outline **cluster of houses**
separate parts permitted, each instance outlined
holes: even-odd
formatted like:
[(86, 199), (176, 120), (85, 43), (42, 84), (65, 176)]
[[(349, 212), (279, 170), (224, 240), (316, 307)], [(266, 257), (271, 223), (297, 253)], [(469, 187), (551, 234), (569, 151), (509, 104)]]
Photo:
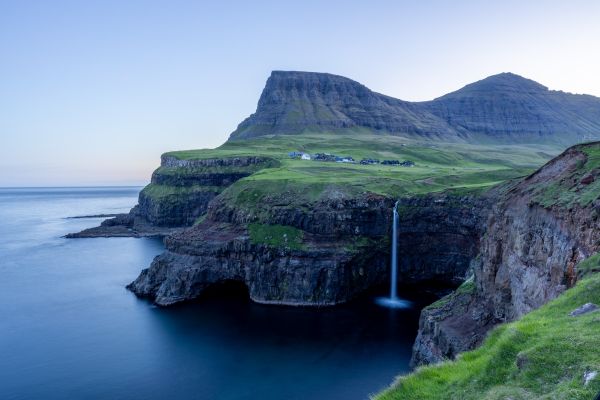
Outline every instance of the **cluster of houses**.
[(307, 153), (299, 152), (289, 152), (288, 154), (290, 158), (295, 158), (305, 160), (323, 161), (332, 162), (355, 163), (355, 161), (351, 156), (345, 157), (340, 157), (332, 154), (326, 153), (317, 153), (312, 155)]
[(393, 165), (407, 167), (411, 167), (415, 165), (416, 164), (412, 161), (408, 160), (404, 161), (392, 160), (385, 160), (380, 164), (387, 165)]
[[(353, 157), (350, 156), (342, 157), (327, 153), (317, 153), (312, 155), (307, 153), (294, 151), (288, 153), (288, 157), (298, 159), (330, 162), (349, 163), (356, 163)], [(381, 161), (377, 159), (365, 158), (358, 162), (362, 165), (373, 165), (377, 164), (401, 166), (406, 167), (411, 167), (416, 164), (412, 161), (408, 160), (404, 161), (394, 160), (385, 160)]]

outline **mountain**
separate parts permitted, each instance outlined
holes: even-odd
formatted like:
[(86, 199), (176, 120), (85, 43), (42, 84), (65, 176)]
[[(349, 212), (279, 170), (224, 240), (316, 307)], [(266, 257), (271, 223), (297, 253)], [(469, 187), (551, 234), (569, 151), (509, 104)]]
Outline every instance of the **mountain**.
[(444, 135), (452, 131), (451, 127), (420, 104), (403, 101), (376, 93), (359, 83), (344, 77), (323, 73), (274, 71), (268, 79), (258, 103), (257, 111), (239, 125), (236, 131), (231, 134), (231, 139), (241, 139), (267, 135), (295, 134), (307, 130), (337, 129), (363, 127), (390, 133), (408, 133), (422, 135)]
[(269, 78), (259, 100), (256, 112), (242, 122), (230, 137), (231, 141), (267, 135), (297, 134), (306, 131), (342, 131), (346, 129), (365, 129), (379, 134), (408, 135), (426, 139), (433, 138), (452, 141), (483, 142), (522, 142), (526, 143), (551, 142), (567, 144), (600, 138), (600, 98), (587, 95), (579, 95), (550, 90), (543, 85), (511, 73), (498, 74), (468, 85), (461, 89), (431, 101), (421, 102), (408, 102), (374, 92), (363, 85), (347, 78), (325, 73), (286, 71), (274, 71)]
[(423, 104), (435, 115), (445, 121), (455, 129), (486, 137), (492, 140), (501, 140), (505, 138), (513, 140), (525, 140), (534, 142), (545, 139), (566, 143), (575, 143), (600, 138), (600, 98), (586, 95), (578, 95), (552, 90), (536, 82), (511, 73), (502, 73), (468, 85), (459, 90)]

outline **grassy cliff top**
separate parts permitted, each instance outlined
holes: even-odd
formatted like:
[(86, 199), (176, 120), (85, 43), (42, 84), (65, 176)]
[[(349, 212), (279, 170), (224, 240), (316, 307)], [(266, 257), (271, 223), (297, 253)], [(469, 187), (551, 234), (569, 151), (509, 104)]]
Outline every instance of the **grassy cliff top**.
[[(480, 348), (460, 355), (458, 360), (421, 368), (411, 374), (399, 378), (391, 388), (374, 398), (378, 400), (455, 399), (463, 400), (476, 399), (508, 399), (519, 400), (538, 399), (591, 400), (600, 391), (600, 310), (576, 317), (569, 316), (570, 312), (587, 303), (600, 304), (600, 274), (596, 273), (588, 276), (558, 298), (515, 322), (495, 328)], [(599, 375), (585, 386), (583, 380), (584, 373), (595, 370)], [(596, 256), (588, 259), (597, 270), (600, 259)]]
[[(351, 193), (370, 192), (395, 196), (408, 193), (418, 194), (455, 188), (472, 189), (484, 188), (505, 180), (526, 175), (558, 153), (560, 149), (551, 146), (509, 145), (472, 145), (466, 144), (416, 141), (412, 139), (393, 136), (374, 135), (366, 131), (358, 131), (348, 134), (307, 133), (296, 135), (265, 137), (240, 141), (230, 141), (215, 149), (178, 151), (165, 154), (184, 160), (224, 158), (243, 156), (260, 156), (269, 157), (279, 161), (278, 168), (266, 168), (234, 185), (260, 188), (261, 191), (277, 191), (277, 187), (292, 185), (309, 193), (322, 192), (326, 189)], [(308, 153), (328, 153), (344, 157), (349, 156), (358, 162), (364, 158), (387, 160), (412, 161), (416, 164), (412, 167), (391, 166), (379, 164), (367, 165), (292, 159), (287, 154), (294, 151)]]
[(587, 206), (600, 197), (600, 141), (573, 146), (531, 177), (528, 177), (526, 181), (532, 187), (532, 200), (546, 207), (559, 207), (568, 209), (576, 205), (583, 207)]

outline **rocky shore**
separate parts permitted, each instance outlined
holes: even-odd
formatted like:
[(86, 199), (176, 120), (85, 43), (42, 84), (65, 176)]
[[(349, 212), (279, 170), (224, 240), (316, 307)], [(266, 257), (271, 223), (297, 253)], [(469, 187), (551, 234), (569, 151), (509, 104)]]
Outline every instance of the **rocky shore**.
[(137, 238), (144, 237), (164, 237), (184, 229), (181, 227), (166, 227), (156, 226), (139, 214), (137, 206), (127, 214), (118, 214), (104, 220), (99, 226), (91, 228), (75, 233), (66, 234), (65, 238), (88, 238), (111, 237), (133, 237)]

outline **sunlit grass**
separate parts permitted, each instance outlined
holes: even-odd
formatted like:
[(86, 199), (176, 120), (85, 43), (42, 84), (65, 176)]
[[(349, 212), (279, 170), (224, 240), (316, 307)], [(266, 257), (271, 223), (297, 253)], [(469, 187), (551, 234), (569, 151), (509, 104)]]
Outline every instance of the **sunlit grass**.
[[(385, 135), (375, 135), (362, 133), (344, 135), (320, 133), (306, 133), (299, 135), (264, 137), (248, 140), (228, 142), (216, 149), (171, 152), (166, 154), (182, 159), (200, 159), (242, 156), (265, 156), (275, 160), (276, 167), (264, 168), (236, 184), (251, 189), (256, 185), (262, 192), (277, 191), (289, 181), (304, 188), (311, 186), (323, 189), (338, 186), (342, 192), (370, 192), (393, 196), (433, 192), (456, 188), (473, 189), (491, 186), (508, 179), (524, 176), (543, 164), (553, 154), (558, 153), (559, 149), (552, 147), (543, 148), (524, 145), (471, 145), (459, 143), (440, 143), (418, 142), (408, 138)], [(310, 153), (329, 153), (341, 156), (351, 156), (357, 161), (363, 158), (406, 160), (416, 162), (414, 167), (348, 164), (290, 159), (287, 154), (292, 150)], [(308, 191), (314, 195), (314, 188)]]

